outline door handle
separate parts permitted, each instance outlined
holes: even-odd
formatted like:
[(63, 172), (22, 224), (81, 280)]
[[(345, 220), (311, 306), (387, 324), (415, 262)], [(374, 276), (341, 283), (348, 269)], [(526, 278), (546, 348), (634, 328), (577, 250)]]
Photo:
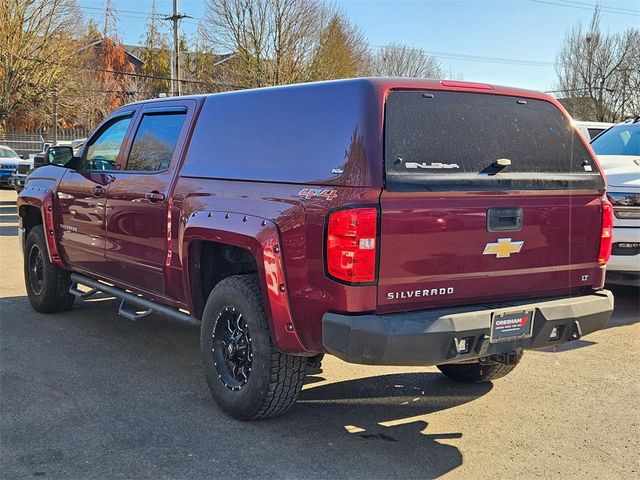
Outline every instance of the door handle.
[(506, 232), (519, 231), (522, 229), (523, 221), (523, 209), (515, 207), (517, 208), (489, 208), (487, 215), (487, 231), (492, 232)]
[(165, 200), (165, 195), (162, 193), (157, 191), (153, 191), (145, 194), (145, 198), (151, 203), (157, 203), (161, 202)]
[(92, 188), (92, 192), (94, 196), (99, 197), (103, 196), (106, 194), (106, 190), (102, 186), (98, 185), (99, 186), (95, 186)]

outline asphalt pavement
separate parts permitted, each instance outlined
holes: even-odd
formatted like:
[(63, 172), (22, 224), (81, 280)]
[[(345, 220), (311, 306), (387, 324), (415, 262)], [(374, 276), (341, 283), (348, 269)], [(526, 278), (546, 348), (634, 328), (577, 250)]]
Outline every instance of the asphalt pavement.
[(198, 330), (153, 315), (136, 324), (116, 315), (116, 301), (105, 297), (77, 304), (70, 312), (42, 316), (31, 309), (26, 296), (18, 242), (14, 192), (4, 189), (0, 191), (0, 478), (90, 479), (319, 478), (403, 479), (440, 477), (457, 479), (532, 478), (640, 478), (640, 296), (638, 288), (615, 288), (616, 310), (607, 328), (553, 351), (526, 352), (516, 371), (493, 384), (465, 385), (448, 380), (434, 368), (374, 367), (351, 365), (326, 356), (321, 374), (310, 376), (299, 401), (285, 417), (243, 424), (226, 416), (216, 406), (207, 389), (200, 366)]

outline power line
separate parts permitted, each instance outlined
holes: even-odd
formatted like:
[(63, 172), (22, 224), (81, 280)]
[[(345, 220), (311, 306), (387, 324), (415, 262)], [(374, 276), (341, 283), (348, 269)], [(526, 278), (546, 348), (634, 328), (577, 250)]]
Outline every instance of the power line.
[(444, 52), (424, 51), (428, 54), (437, 57), (445, 58), (464, 61), (472, 61), (490, 63), (506, 64), (530, 66), (534, 66), (545, 67), (554, 66), (553, 62), (521, 60), (508, 58), (491, 57), (457, 54)]
[[(149, 12), (126, 10), (114, 9), (118, 15), (121, 13), (133, 14), (142, 15), (146, 17), (152, 16), (160, 18), (166, 16), (161, 14), (153, 14)], [(102, 11), (100, 12), (106, 11), (106, 8), (100, 7), (94, 7), (82, 5), (78, 5), (82, 9), (89, 10)]]
[[(552, 62), (508, 58), (483, 56), (464, 54), (460, 54), (448, 52), (443, 52), (423, 50), (427, 54), (439, 58), (445, 58), (454, 60), (480, 62), (488, 63), (507, 64), (531, 66), (548, 67), (556, 65)], [(375, 49), (381, 50), (388, 47), (383, 45), (371, 45)]]
[[(162, 80), (169, 82), (172, 80), (171, 77), (166, 77), (154, 75), (129, 72), (124, 72), (116, 70), (82, 66), (77, 66), (75, 67), (83, 70), (115, 74), (120, 75), (147, 79)], [(244, 89), (248, 87), (231, 84), (224, 82), (211, 82), (186, 79), (179, 79), (178, 82), (189, 84), (211, 86), (217, 86), (238, 89)], [(59, 62), (41, 59), (37, 59), (26, 57), (18, 57), (24, 60), (53, 65), (58, 65)]]
[(603, 6), (596, 3), (596, 4), (572, 0), (557, 0), (563, 3), (580, 5), (584, 6), (588, 6), (590, 9), (594, 9), (596, 6), (600, 8), (604, 8), (608, 10), (616, 10), (621, 12), (619, 13), (627, 13), (636, 14), (640, 13), (640, 8), (636, 9), (631, 9), (619, 7), (611, 6)]
[[(157, 14), (152, 14), (148, 12), (132, 10), (126, 10), (114, 9), (119, 16), (127, 18), (139, 19), (143, 18), (147, 18), (150, 16), (160, 19), (165, 19), (167, 16), (167, 14), (155, 13)], [(106, 9), (102, 7), (92, 7), (83, 5), (79, 5), (80, 8), (84, 10), (93, 10), (96, 12), (86, 12), (87, 14), (92, 15), (99, 15), (98, 11), (99, 12), (104, 12)], [(185, 15), (184, 19), (181, 21), (194, 24), (198, 24), (199, 22), (189, 15)]]
[(558, 93), (577, 92), (582, 92), (589, 89), (585, 88), (575, 88), (573, 89), (569, 89), (549, 90), (543, 92), (549, 94)]
[[(565, 3), (559, 3), (547, 0), (529, 0), (530, 2), (550, 5), (570, 8), (595, 11), (597, 4), (589, 4), (581, 2), (570, 2), (573, 4)], [(611, 9), (617, 7), (604, 7), (598, 5), (599, 10), (606, 13), (609, 13), (625, 15), (640, 16), (640, 13), (629, 10), (630, 11), (619, 11)]]

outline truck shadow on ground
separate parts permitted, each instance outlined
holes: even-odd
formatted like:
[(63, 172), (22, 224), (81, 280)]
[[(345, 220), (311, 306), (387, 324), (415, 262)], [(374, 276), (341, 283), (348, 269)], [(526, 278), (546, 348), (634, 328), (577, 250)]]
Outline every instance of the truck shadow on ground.
[(632, 286), (618, 285), (607, 285), (605, 286), (613, 292), (615, 305), (614, 310), (614, 314), (605, 328), (612, 328), (636, 323), (640, 323), (640, 288)]
[(258, 475), (281, 478), (393, 478), (434, 478), (461, 466), (464, 457), (454, 444), (463, 432), (429, 432), (428, 415), (473, 401), (491, 390), (492, 384), (460, 385), (436, 373), (406, 373), (348, 378), (331, 369), (310, 378), (297, 403), (286, 416), (266, 421), (240, 422), (223, 415), (210, 396), (202, 374), (199, 355), (199, 330), (153, 316), (134, 324), (116, 315), (117, 302), (106, 297), (86, 302), (63, 314), (41, 315), (32, 311), (25, 296), (1, 299), (3, 341), (1, 352), (2, 394), (3, 472), (23, 477), (43, 472), (49, 477), (84, 478), (100, 472), (104, 478), (254, 477)]
[(436, 478), (462, 465), (463, 457), (458, 448), (447, 441), (462, 438), (462, 432), (430, 433), (428, 427), (428, 414), (456, 407), (474, 400), (488, 393), (492, 388), (492, 384), (464, 385), (453, 382), (438, 373), (403, 373), (382, 375), (323, 384), (312, 383), (302, 393), (297, 403), (288, 416), (275, 421), (284, 424), (304, 424), (305, 431), (310, 431), (325, 442), (333, 444), (337, 450), (347, 452), (355, 458), (368, 458), (368, 463), (358, 465), (355, 470), (327, 471), (328, 476), (380, 476), (382, 471), (390, 472), (395, 470), (400, 477), (413, 475), (410, 471), (422, 472), (425, 478)]

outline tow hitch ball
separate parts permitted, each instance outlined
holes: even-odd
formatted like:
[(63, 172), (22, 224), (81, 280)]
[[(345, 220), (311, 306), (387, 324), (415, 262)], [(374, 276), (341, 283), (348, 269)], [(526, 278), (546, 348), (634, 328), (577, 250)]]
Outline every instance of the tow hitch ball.
[(485, 357), (481, 357), (479, 360), (481, 364), (494, 364), (496, 363), (504, 365), (511, 365), (516, 364), (518, 360), (519, 352), (515, 351), (511, 351), (513, 352), (494, 354)]

